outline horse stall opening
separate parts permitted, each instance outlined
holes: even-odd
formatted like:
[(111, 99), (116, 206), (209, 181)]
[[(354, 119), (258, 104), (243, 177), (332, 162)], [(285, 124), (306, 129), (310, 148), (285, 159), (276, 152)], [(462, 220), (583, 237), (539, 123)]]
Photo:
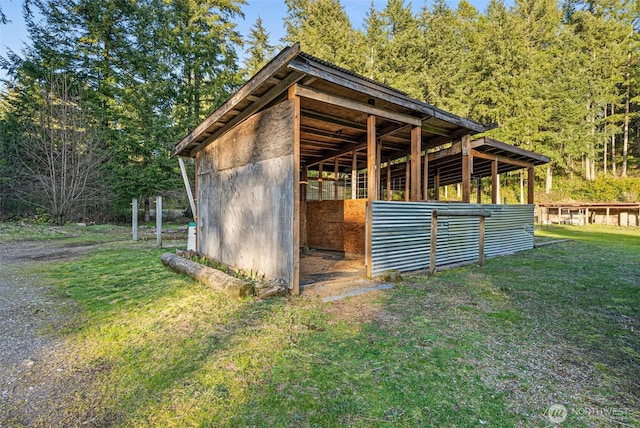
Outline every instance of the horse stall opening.
[(301, 236), (300, 282), (301, 286), (339, 278), (365, 276), (364, 256), (365, 252), (365, 237), (366, 199), (346, 199), (348, 200), (302, 201), (301, 205), (300, 238)]

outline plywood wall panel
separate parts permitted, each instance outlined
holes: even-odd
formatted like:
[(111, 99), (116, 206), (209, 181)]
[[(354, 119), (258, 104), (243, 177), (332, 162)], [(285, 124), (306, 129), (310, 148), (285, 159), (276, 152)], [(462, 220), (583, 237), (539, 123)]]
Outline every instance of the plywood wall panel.
[(307, 201), (307, 223), (306, 228), (308, 245), (314, 248), (364, 254), (365, 234), (365, 209), (366, 199), (356, 200)]
[(353, 253), (364, 254), (365, 250), (365, 237), (366, 205), (366, 199), (357, 199), (353, 200), (344, 200), (344, 243), (343, 247), (345, 252)]
[[(223, 170), (253, 164), (264, 160), (273, 159), (294, 154), (292, 141), (293, 131), (293, 101), (286, 101), (262, 112), (254, 115), (228, 133), (221, 137), (217, 142), (218, 152), (216, 160), (218, 170)], [(283, 142), (291, 142), (284, 145)]]
[(331, 201), (307, 201), (307, 233), (308, 245), (314, 248), (337, 251), (343, 251), (343, 201), (329, 200)]
[(198, 169), (198, 249), (206, 256), (243, 270), (255, 272), (264, 276), (268, 279), (281, 278), (288, 286), (292, 285), (294, 273), (294, 251), (292, 247), (294, 220), (294, 187), (293, 131), (293, 102), (285, 101), (248, 119), (219, 139), (214, 141), (197, 155)]

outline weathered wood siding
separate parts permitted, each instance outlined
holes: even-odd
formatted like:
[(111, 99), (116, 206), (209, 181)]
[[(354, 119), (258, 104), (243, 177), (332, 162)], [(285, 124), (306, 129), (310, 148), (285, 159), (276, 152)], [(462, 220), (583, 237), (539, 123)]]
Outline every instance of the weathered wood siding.
[(198, 170), (197, 200), (198, 208), (198, 250), (207, 256), (238, 268), (263, 274), (267, 279), (282, 278), (290, 288), (294, 277), (294, 251), (292, 247), (294, 222), (294, 212), (293, 101), (286, 101), (251, 117), (220, 138), (214, 141), (197, 154)]
[(365, 249), (365, 223), (366, 199), (349, 200), (308, 201), (306, 205), (306, 223), (307, 245), (314, 248), (363, 254)]

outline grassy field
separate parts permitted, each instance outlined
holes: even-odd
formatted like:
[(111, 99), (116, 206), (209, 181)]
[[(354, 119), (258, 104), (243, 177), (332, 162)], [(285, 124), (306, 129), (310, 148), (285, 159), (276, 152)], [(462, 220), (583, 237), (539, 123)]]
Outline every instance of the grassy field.
[(236, 301), (213, 293), (193, 281), (164, 269), (158, 258), (162, 252), (148, 243), (113, 242), (88, 256), (38, 267), (38, 272), (54, 284), (59, 294), (76, 301), (82, 310), (78, 320), (59, 333), (67, 344), (64, 356), (72, 375), (83, 381), (83, 388), (62, 398), (67, 402), (66, 421), (73, 426), (87, 420), (96, 425), (137, 426), (337, 426), (551, 426), (547, 410), (555, 403), (567, 411), (565, 426), (638, 426), (640, 422), (640, 236), (639, 228), (544, 226), (535, 232), (543, 238), (571, 238), (564, 242), (505, 257), (487, 260), (484, 267), (470, 266), (440, 272), (436, 277), (407, 276), (392, 289), (330, 303), (302, 297)]

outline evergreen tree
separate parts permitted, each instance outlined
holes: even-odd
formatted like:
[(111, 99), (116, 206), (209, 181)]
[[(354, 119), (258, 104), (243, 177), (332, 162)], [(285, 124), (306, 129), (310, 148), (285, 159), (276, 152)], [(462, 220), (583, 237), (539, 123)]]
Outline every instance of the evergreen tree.
[(386, 38), (381, 48), (381, 62), (380, 73), (384, 83), (404, 91), (416, 98), (422, 98), (420, 79), (420, 73), (422, 66), (422, 35), (419, 22), (411, 9), (411, 4), (405, 4), (403, 0), (389, 0), (380, 15), (383, 25), (383, 32)]
[(424, 8), (421, 17), (422, 21), (424, 45), (422, 62), (421, 83), (423, 98), (436, 106), (466, 117), (470, 116), (472, 106), (470, 98), (474, 88), (469, 79), (474, 68), (474, 53), (478, 44), (476, 27), (479, 16), (477, 10), (465, 0), (460, 1), (457, 10), (452, 10), (444, 0), (437, 0), (431, 10)]
[[(624, 64), (627, 59), (625, 40), (630, 34), (622, 23), (615, 19), (615, 1), (604, 1), (576, 2), (568, 5), (565, 13), (566, 29), (573, 40), (572, 44), (575, 49), (570, 55), (575, 55), (575, 63), (572, 68), (572, 72), (581, 74), (581, 96), (583, 100), (583, 114), (568, 120), (573, 120), (577, 127), (577, 133), (582, 139), (581, 159), (584, 166), (584, 175), (587, 180), (594, 180), (596, 176), (596, 161), (600, 158), (599, 154), (604, 148), (604, 143), (608, 138), (603, 117), (608, 104), (619, 104), (624, 99), (620, 87), (624, 81)], [(617, 115), (611, 115), (608, 121), (616, 123)]]
[(380, 14), (376, 11), (374, 2), (372, 1), (365, 17), (364, 22), (364, 38), (366, 53), (364, 67), (362, 74), (369, 78), (380, 82), (383, 78), (381, 70), (383, 63), (382, 52), (387, 38), (383, 30), (383, 20), (381, 19)]
[(108, 144), (110, 157), (106, 164), (110, 172), (112, 193), (116, 200), (125, 208), (132, 196), (146, 198), (180, 184), (177, 163), (169, 158), (169, 151), (178, 138), (197, 124), (211, 109), (220, 104), (239, 83), (236, 48), (242, 41), (231, 19), (240, 13), (240, 2), (233, 0), (194, 2), (190, 0), (142, 0), (135, 2), (123, 0), (32, 0), (30, 5), (38, 10), (40, 19), (27, 14), (27, 25), (34, 45), (21, 58), (16, 55), (5, 60), (3, 66), (11, 71), (22, 106), (37, 98), (28, 89), (39, 85), (50, 76), (65, 74), (84, 88), (85, 108), (89, 115), (88, 119)]
[(285, 40), (291, 43), (300, 42), (302, 49), (322, 59), (329, 61), (334, 64), (348, 69), (361, 72), (364, 68), (364, 58), (362, 54), (363, 44), (363, 38), (361, 33), (353, 29), (345, 10), (339, 0), (292, 0), (287, 2), (289, 9), (288, 15), (285, 19), (287, 34)]
[(269, 35), (263, 25), (262, 19), (259, 16), (250, 30), (249, 36), (247, 41), (248, 47), (246, 51), (248, 55), (244, 63), (244, 70), (245, 78), (249, 78), (262, 68), (273, 56), (275, 52), (275, 47), (269, 44)]
[(284, 0), (287, 7), (287, 14), (284, 19), (286, 33), (282, 40), (282, 42), (288, 45), (293, 45), (296, 43), (300, 42), (303, 36), (303, 25), (309, 13), (309, 5), (314, 0)]
[(177, 96), (175, 103), (174, 119), (183, 132), (193, 129), (214, 108), (220, 105), (241, 82), (236, 47), (242, 45), (242, 40), (232, 19), (242, 15), (239, 0), (167, 0), (163, 12), (166, 16), (161, 24), (162, 33), (169, 35), (164, 39), (175, 71), (171, 78), (176, 86)]

